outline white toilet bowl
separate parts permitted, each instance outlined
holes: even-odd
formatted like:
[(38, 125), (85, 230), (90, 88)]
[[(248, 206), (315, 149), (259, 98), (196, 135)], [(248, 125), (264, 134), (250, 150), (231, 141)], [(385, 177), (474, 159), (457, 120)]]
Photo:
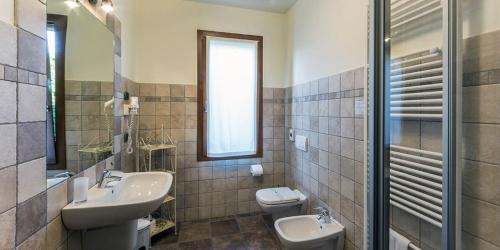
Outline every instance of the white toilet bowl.
[(286, 217), (300, 215), (302, 206), (306, 200), (306, 196), (297, 190), (292, 190), (287, 187), (280, 187), (278, 188), (270, 188), (258, 190), (256, 193), (256, 199), (258, 203), (261, 207), (264, 212), (271, 214), (274, 220)]

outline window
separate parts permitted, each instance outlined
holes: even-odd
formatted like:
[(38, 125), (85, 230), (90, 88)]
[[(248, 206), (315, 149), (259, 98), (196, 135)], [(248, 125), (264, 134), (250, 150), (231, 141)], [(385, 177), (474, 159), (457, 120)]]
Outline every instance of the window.
[(262, 36), (256, 36), (198, 30), (198, 37), (198, 160), (219, 160), (262, 157), (262, 72), (263, 40)]
[(47, 132), (46, 141), (47, 163), (48, 169), (52, 170), (59, 169), (66, 169), (66, 147), (65, 124), (65, 54), (66, 43), (67, 16), (61, 15), (47, 14), (47, 94)]

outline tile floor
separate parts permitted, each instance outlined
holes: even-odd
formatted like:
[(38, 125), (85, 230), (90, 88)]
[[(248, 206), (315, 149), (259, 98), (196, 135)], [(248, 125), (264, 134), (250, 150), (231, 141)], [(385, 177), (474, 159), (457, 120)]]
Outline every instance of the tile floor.
[(246, 216), (237, 216), (226, 218), (200, 222), (186, 223), (182, 223), (179, 228), (179, 232), (178, 236), (170, 235), (157, 239), (153, 239), (152, 246), (154, 250), (179, 249), (201, 249), (205, 250), (212, 249), (244, 250), (249, 249), (270, 249), (284, 249), (281, 244), (274, 230), (272, 219), (267, 215), (250, 215)]

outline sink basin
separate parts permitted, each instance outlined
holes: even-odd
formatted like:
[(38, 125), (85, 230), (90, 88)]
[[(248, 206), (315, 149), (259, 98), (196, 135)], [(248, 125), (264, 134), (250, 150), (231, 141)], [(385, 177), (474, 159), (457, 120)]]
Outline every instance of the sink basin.
[(88, 198), (86, 202), (78, 204), (71, 203), (62, 209), (62, 218), (66, 227), (72, 230), (88, 229), (115, 225), (125, 223), (128, 221), (135, 220), (148, 215), (159, 207), (165, 199), (172, 184), (173, 177), (170, 173), (158, 172), (147, 172), (143, 173), (131, 173), (123, 174), (122, 180), (117, 182), (109, 183), (112, 187), (104, 188), (97, 188), (97, 184), (88, 191)]
[(301, 216), (296, 216), (283, 218), (276, 221), (274, 225), (281, 242), (282, 242), (284, 246), (290, 249), (336, 249), (340, 250), (343, 249), (344, 237), (344, 226), (332, 219), (332, 223), (326, 224), (321, 222), (317, 219), (317, 215), (305, 215)]

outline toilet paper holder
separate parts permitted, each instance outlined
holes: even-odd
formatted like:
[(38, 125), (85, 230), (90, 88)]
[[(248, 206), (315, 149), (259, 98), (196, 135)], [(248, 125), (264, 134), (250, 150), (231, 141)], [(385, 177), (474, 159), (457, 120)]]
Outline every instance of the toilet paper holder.
[(250, 168), (250, 172), (252, 175), (252, 176), (256, 177), (264, 175), (263, 174), (263, 169), (262, 165), (258, 164), (254, 164), (256, 165), (251, 165)]

